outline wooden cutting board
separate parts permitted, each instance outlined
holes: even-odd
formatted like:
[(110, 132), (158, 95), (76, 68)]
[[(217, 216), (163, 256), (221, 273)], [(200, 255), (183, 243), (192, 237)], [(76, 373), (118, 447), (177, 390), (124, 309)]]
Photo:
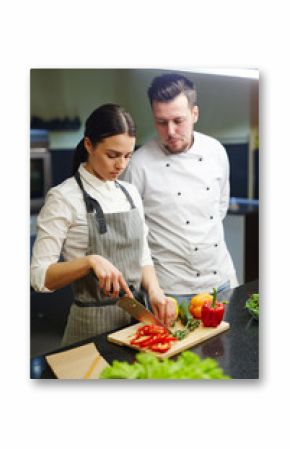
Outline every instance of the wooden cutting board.
[(108, 364), (98, 351), (94, 343), (90, 343), (74, 348), (46, 356), (46, 359), (51, 368), (58, 379), (97, 379), (102, 371)]
[[(138, 328), (144, 325), (144, 323), (139, 323), (110, 334), (107, 337), (109, 341), (117, 344), (123, 346), (128, 346), (132, 348), (139, 350), (137, 351), (143, 350), (152, 353), (161, 359), (171, 357), (202, 342), (213, 337), (218, 334), (228, 330), (230, 326), (228, 322), (222, 321), (219, 326), (215, 328), (205, 327), (201, 323), (199, 327), (186, 336), (183, 340), (172, 342), (171, 348), (165, 353), (159, 353), (150, 351), (147, 349), (143, 349), (130, 344), (130, 340), (132, 339), (136, 332)], [(174, 330), (185, 328), (180, 324), (175, 327)]]

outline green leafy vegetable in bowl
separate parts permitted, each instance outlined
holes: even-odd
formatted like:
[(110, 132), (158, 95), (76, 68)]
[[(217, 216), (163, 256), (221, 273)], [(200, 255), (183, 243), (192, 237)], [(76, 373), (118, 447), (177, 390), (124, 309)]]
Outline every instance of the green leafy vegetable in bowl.
[(245, 306), (246, 308), (253, 317), (258, 320), (259, 318), (259, 293), (254, 293), (256, 294), (252, 294), (246, 302)]
[(230, 379), (230, 377), (224, 374), (222, 369), (214, 359), (208, 358), (202, 359), (196, 354), (189, 351), (184, 351), (175, 361), (168, 359), (160, 360), (153, 354), (141, 352), (136, 355), (136, 361), (131, 364), (125, 362), (113, 361), (112, 365), (105, 368), (99, 378), (106, 379)]

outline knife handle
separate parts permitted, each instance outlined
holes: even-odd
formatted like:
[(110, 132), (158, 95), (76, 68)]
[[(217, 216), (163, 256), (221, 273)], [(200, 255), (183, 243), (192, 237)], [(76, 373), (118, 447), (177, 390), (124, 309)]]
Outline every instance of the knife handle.
[[(119, 293), (119, 297), (121, 298), (125, 296), (126, 296), (126, 292), (122, 289), (120, 289)], [(134, 296), (136, 295), (136, 291), (134, 287), (135, 286), (130, 285), (129, 288), (131, 292), (132, 292)]]
[[(120, 289), (119, 294), (119, 296), (120, 298), (126, 296), (126, 292), (122, 289)], [(129, 285), (129, 288), (130, 290), (133, 294), (134, 296), (136, 293), (136, 291), (133, 285)], [(92, 269), (92, 273), (96, 279), (97, 283), (99, 281), (98, 278), (93, 270)], [(114, 293), (113, 292), (113, 291), (111, 288), (110, 294)]]

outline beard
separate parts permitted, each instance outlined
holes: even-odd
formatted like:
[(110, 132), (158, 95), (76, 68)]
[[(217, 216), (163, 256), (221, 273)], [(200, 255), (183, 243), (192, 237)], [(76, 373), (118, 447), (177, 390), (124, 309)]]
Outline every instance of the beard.
[(177, 154), (185, 152), (189, 150), (193, 143), (193, 138), (189, 141), (182, 141), (178, 140), (178, 144), (179, 143), (176, 147), (174, 144), (170, 144), (170, 140), (165, 143), (164, 144), (165, 149), (172, 154)]

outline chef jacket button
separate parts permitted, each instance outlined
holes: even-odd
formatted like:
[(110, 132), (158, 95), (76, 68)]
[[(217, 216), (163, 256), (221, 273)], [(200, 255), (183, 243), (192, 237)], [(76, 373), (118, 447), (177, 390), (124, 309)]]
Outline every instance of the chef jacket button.
[(196, 248), (193, 250), (198, 251), (198, 247), (194, 247)]
[(197, 272), (196, 275), (198, 278), (200, 275), (200, 273)]
[(213, 245), (216, 247), (218, 247), (218, 244), (216, 243)]
[(171, 165), (168, 163), (167, 162), (166, 167), (169, 167)]
[(210, 189), (210, 187), (207, 186), (206, 189), (208, 192)]
[(217, 271), (214, 271), (213, 274), (216, 275), (217, 273)]
[(210, 219), (213, 219), (213, 216), (210, 216)]
[(181, 196), (181, 192), (178, 192), (178, 196)]
[(186, 224), (190, 224), (190, 221), (188, 220), (187, 219)]
[(197, 160), (201, 162), (202, 160), (203, 162), (203, 158), (201, 157)]

